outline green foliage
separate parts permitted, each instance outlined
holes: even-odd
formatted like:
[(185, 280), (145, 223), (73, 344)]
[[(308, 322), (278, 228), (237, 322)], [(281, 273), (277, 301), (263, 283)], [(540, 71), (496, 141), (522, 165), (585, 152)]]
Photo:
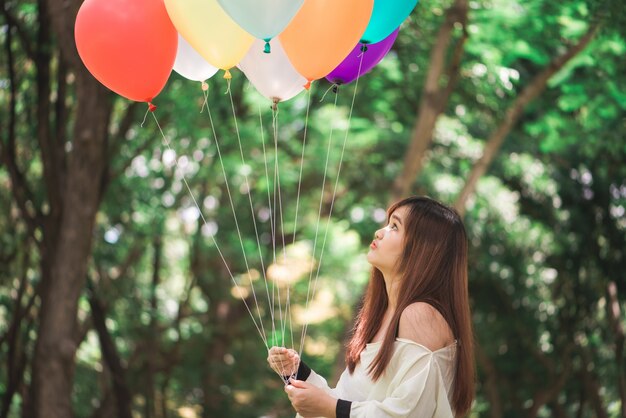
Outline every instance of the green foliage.
[[(112, 378), (90, 318), (89, 296), (96, 295), (105, 307), (107, 328), (122, 362), (136, 415), (150, 416), (150, 408), (162, 408), (162, 416), (291, 416), (292, 410), (282, 390), (282, 381), (266, 365), (266, 349), (260, 334), (303, 351), (303, 358), (323, 376), (334, 376), (343, 339), (369, 274), (364, 249), (384, 218), (391, 185), (400, 172), (429, 66), (429, 53), (449, 2), (423, 1), (404, 25), (392, 52), (375, 70), (360, 79), (354, 109), (350, 109), (355, 85), (341, 86), (336, 97), (325, 81), (315, 82), (311, 91), (280, 105), (276, 116), (268, 103), (235, 71), (230, 90), (219, 74), (209, 81), (208, 110), (200, 86), (173, 74), (157, 101), (156, 115), (164, 136), (150, 113), (141, 127), (146, 109), (113, 97), (110, 171), (112, 175), (97, 217), (88, 279), (94, 290), (85, 290), (79, 306), (79, 323), (86, 332), (77, 355), (73, 399), (76, 416), (91, 416), (111, 398)], [(607, 285), (616, 282), (624, 327), (626, 220), (626, 110), (624, 17), (621, 2), (602, 0), (559, 2), (470, 1), (469, 36), (461, 66), (459, 83), (438, 123), (427, 159), (414, 190), (452, 204), (482, 152), (485, 140), (501, 121), (508, 106), (536, 74), (599, 19), (603, 28), (593, 42), (551, 79), (545, 92), (524, 113), (469, 203), (465, 221), (470, 238), (470, 290), (476, 339), (480, 345), (478, 393), (472, 416), (488, 416), (498, 409), (504, 417), (527, 416), (535, 399), (557, 384), (563, 372), (568, 377), (557, 394), (536, 415), (595, 416), (590, 400), (595, 389), (608, 416), (619, 416), (618, 377), (624, 371), (616, 368), (615, 333), (607, 317)], [(6, 163), (0, 169), (0, 336), (8, 335), (20, 283), (26, 286), (22, 306), (33, 295), (41, 274), (39, 247), (31, 238), (14, 197)], [(37, 132), (37, 76), (39, 72), (14, 28), (11, 47), (14, 54), (16, 101), (16, 160), (32, 190), (34, 206), (46, 210), (47, 196)], [(36, 40), (38, 7), (34, 2), (8, 3), (7, 7), (23, 26), (25, 39)], [(36, 308), (17, 330), (27, 359), (31, 359), (36, 336)], [(8, 109), (10, 98), (7, 53), (0, 54), (0, 107)], [(67, 76), (69, 123), (58, 132), (69, 153), (74, 103), (72, 74)], [(275, 162), (280, 168), (281, 211), (274, 211)], [(288, 291), (295, 325), (280, 329)], [(59, 46), (54, 45), (51, 73), (57, 75)], [(128, 111), (134, 121), (126, 132), (118, 132)], [(8, 342), (1, 340), (0, 359), (10, 356)], [(310, 321), (304, 347), (299, 343), (305, 321)], [(18, 414), (23, 400), (15, 395), (11, 410)], [(6, 18), (3, 14), (0, 40), (7, 42)], [(8, 375), (0, 374), (0, 391), (7, 391)], [(0, 124), (7, 127), (8, 113), (1, 112)], [(8, 144), (8, 130), (2, 129), (2, 142)], [(26, 367), (24, 385), (29, 384), (30, 369)], [(596, 379), (598, 389), (583, 384)], [(252, 314), (240, 300), (242, 291)]]

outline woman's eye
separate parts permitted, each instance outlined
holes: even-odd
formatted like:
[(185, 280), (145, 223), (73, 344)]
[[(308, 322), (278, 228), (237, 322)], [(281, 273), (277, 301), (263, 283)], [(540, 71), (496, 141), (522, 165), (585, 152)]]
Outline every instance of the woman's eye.
[(398, 228), (396, 224), (395, 223), (391, 225), (391, 228), (397, 230), (398, 230)]

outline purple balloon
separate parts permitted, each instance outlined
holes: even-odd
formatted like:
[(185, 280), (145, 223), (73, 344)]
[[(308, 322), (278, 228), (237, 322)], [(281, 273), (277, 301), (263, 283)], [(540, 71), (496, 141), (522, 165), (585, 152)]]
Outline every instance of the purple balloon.
[[(391, 48), (399, 32), (399, 27), (388, 36), (379, 42), (365, 45), (361, 43), (357, 44), (347, 57), (331, 72), (325, 78), (333, 84), (346, 84), (355, 80), (358, 76), (362, 76), (368, 72), (381, 61)], [(359, 64), (362, 58), (362, 61), (359, 75)], [(363, 47), (367, 48), (365, 52), (361, 52)]]

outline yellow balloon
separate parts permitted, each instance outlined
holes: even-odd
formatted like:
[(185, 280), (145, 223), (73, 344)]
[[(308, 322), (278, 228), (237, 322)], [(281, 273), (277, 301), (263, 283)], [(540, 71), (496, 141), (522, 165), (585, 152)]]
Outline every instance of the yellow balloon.
[(224, 11), (216, 0), (165, 0), (166, 9), (176, 29), (187, 42), (207, 61), (215, 67), (227, 70), (238, 64), (252, 45), (254, 38), (232, 20)]
[(359, 41), (367, 26), (373, 9), (374, 0), (306, 0), (298, 13), (287, 27), (279, 36), (281, 43), (291, 62), (298, 72), (310, 81), (324, 77), (332, 71), (349, 54)]

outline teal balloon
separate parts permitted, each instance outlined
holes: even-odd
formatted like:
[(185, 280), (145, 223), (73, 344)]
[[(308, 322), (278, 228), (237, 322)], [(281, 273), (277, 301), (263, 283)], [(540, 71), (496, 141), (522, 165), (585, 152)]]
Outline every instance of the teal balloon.
[(222, 8), (236, 23), (253, 36), (268, 41), (281, 33), (300, 9), (305, 0), (217, 0)]
[(417, 4), (418, 0), (375, 0), (371, 17), (367, 27), (360, 41), (366, 44), (379, 42), (387, 37), (406, 19)]

